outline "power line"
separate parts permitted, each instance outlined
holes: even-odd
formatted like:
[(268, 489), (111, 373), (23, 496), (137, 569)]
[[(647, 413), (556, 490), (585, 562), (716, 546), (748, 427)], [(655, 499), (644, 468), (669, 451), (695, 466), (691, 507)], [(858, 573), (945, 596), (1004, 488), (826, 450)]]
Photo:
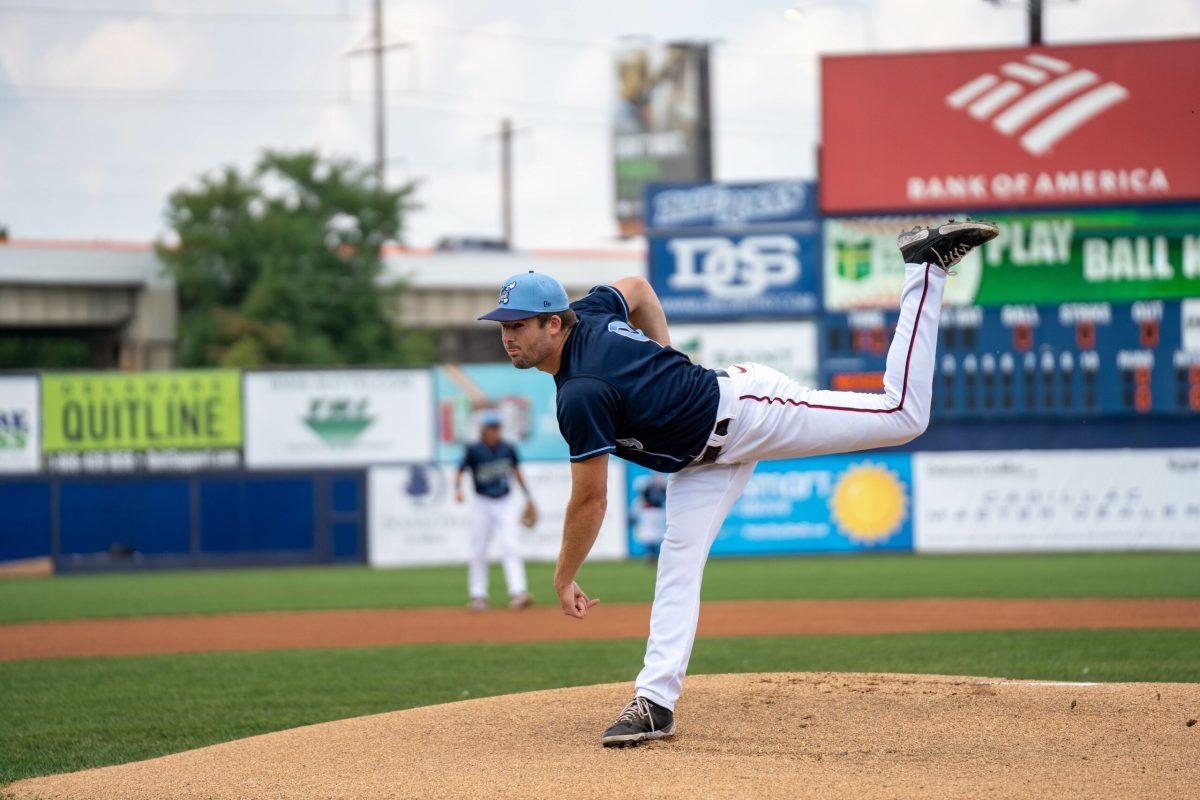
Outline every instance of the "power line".
[(109, 7), (87, 7), (11, 5), (0, 5), (0, 14), (47, 17), (54, 16), (131, 17), (158, 19), (171, 19), (261, 21), (275, 22), (283, 19), (324, 22), (334, 21), (345, 22), (360, 22), (367, 18), (363, 15), (339, 12), (255, 11), (228, 11), (185, 9), (177, 10), (165, 9), (133, 9)]
[[(162, 10), (147, 10), (94, 7), (0, 5), (0, 14), (47, 17), (53, 16), (132, 17), (155, 19), (188, 19), (202, 21), (251, 21), (274, 22), (285, 20), (326, 22), (330, 21), (361, 23), (368, 19), (368, 15), (339, 12)], [(580, 38), (415, 22), (402, 22), (397, 25), (407, 32), (418, 31), (472, 38), (486, 38), (518, 42), (529, 45), (579, 50), (590, 49), (613, 53), (621, 46), (614, 38)], [(715, 45), (718, 56), (747, 61), (794, 61), (812, 57), (812, 52), (767, 51), (720, 42)]]

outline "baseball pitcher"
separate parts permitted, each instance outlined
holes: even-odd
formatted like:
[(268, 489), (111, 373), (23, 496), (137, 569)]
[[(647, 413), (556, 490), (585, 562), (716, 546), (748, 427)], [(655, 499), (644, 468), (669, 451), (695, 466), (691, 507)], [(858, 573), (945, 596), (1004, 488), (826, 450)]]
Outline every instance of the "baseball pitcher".
[(669, 475), (666, 502), (667, 527), (659, 558), (647, 649), (633, 699), (601, 737), (604, 745), (612, 746), (671, 736), (675, 733), (674, 707), (682, 688), (696, 633), (703, 571), (712, 542), (759, 461), (855, 451), (903, 444), (923, 433), (929, 421), (937, 333), (943, 290), (950, 269), (970, 251), (999, 234), (996, 225), (971, 219), (930, 228), (915, 228), (900, 235), (897, 243), (906, 264), (898, 324), (887, 356), (883, 394), (808, 389), (768, 366), (748, 362), (714, 370), (695, 364), (670, 346), (667, 320), (653, 288), (641, 277), (623, 278), (571, 304), (557, 280), (531, 271), (505, 280), (496, 309), (479, 318), (500, 321), (503, 344), (515, 368), (535, 368), (555, 377), (558, 423), (572, 455), (572, 488), (554, 580), (563, 613), (582, 620), (597, 603), (574, 580), (596, 538), (606, 509), (607, 460), (610, 454)]

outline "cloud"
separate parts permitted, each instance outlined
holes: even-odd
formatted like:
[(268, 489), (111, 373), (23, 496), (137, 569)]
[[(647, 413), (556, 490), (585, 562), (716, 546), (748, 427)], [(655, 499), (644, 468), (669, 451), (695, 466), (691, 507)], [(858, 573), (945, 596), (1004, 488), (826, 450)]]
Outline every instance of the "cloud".
[(172, 85), (181, 74), (186, 60), (185, 39), (181, 40), (177, 32), (151, 19), (116, 19), (103, 24), (77, 41), (60, 42), (52, 47), (39, 62), (39, 76), (41, 81), (51, 85), (96, 87), (115, 86), (130, 89), (157, 89)]

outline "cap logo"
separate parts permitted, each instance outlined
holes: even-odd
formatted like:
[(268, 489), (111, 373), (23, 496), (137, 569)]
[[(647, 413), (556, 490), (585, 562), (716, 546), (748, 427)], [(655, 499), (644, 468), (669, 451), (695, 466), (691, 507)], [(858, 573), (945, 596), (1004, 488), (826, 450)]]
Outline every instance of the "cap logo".
[(517, 284), (514, 280), (503, 287), (499, 295), (499, 304), (504, 305), (508, 304), (510, 299), (510, 292), (516, 288)]

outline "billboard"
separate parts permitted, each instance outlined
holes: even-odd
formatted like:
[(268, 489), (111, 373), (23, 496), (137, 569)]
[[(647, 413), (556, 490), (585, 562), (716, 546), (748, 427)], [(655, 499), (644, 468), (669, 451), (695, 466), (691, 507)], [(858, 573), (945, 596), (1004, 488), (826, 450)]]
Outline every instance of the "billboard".
[[(1200, 205), (989, 215), (1001, 228), (1000, 236), (967, 256), (955, 269), (957, 276), (946, 284), (945, 304), (956, 305), (1038, 304), (1087, 301), (1135, 301), (1145, 299), (1200, 297)], [(857, 217), (824, 220), (824, 307), (832, 311), (860, 308), (897, 308), (903, 277), (903, 262), (894, 243), (898, 232), (914, 225), (935, 225), (945, 217), (917, 216), (909, 217)]]
[(40, 422), (38, 392), (38, 379), (34, 376), (0, 376), (0, 473), (37, 472), (40, 465)]
[(666, 231), (686, 229), (711, 229), (718, 228), (737, 229), (813, 222), (817, 216), (815, 183), (809, 181), (780, 180), (771, 182), (684, 185), (674, 184), (653, 184), (646, 187), (645, 219), (647, 231)]
[[(383, 567), (429, 564), (466, 564), (470, 550), (472, 487), (469, 477), (463, 479), (464, 492), (468, 495), (464, 504), (454, 502), (454, 465), (416, 464), (372, 468), (369, 473), (369, 560), (372, 566)], [(525, 463), (520, 467), (541, 515), (534, 529), (519, 528), (521, 551), (527, 559), (552, 562), (557, 558), (561, 541), (565, 511), (571, 490), (571, 470), (569, 461)], [(626, 557), (624, 463), (610, 458), (608, 466), (608, 512), (590, 555), (591, 559), (613, 559)]]
[(486, 364), (482, 365), (445, 365), (434, 369), (437, 408), (436, 417), (436, 460), (443, 462), (459, 462), (464, 446), (479, 439), (479, 412), (488, 409), (498, 410), (502, 421), (502, 436), (516, 447), (521, 459), (564, 460), (569, 459), (569, 449), (558, 428), (555, 384), (551, 377), (535, 370), (517, 370), (510, 364)]
[(643, 191), (647, 183), (657, 181), (706, 181), (711, 179), (712, 163), (709, 97), (709, 55), (707, 45), (681, 43), (669, 44), (643, 43), (621, 47), (616, 56), (617, 99), (613, 121), (613, 141), (615, 184), (615, 212), (624, 236), (642, 233)]
[(745, 235), (688, 235), (668, 237), (651, 237), (649, 241), (649, 278), (659, 297), (669, 320), (689, 321), (751, 318), (786, 318), (814, 313), (819, 310), (820, 249), (818, 234), (764, 233)]
[(1111, 204), (1200, 198), (1200, 160), (1195, 156), (1200, 134), (1200, 116), (1181, 87), (1190, 87), (1200, 70), (1200, 38), (1162, 41), (859, 56), (827, 56), (822, 59), (821, 209), (829, 214), (943, 209), (962, 205), (978, 208)]
[(815, 203), (815, 184), (787, 180), (764, 183), (679, 185), (654, 185), (647, 190), (648, 274), (670, 321), (731, 320), (750, 318), (790, 318), (819, 311), (820, 233)]
[(361, 370), (280, 371), (246, 373), (245, 380), (245, 461), (247, 468), (279, 468), (321, 466), (364, 466), (379, 463), (430, 460), (433, 456), (433, 388), (429, 372), (423, 370), (365, 369)]
[[(867, 551), (906, 551), (912, 549), (912, 485), (910, 455), (876, 453), (826, 456), (760, 463), (715, 539), (711, 552), (712, 556)], [(649, 534), (642, 522), (646, 504), (641, 500), (654, 473), (633, 464), (627, 466), (631, 515), (628, 537), (631, 556), (644, 555)]]
[(726, 368), (735, 363), (754, 362), (773, 367), (802, 385), (812, 387), (817, 385), (817, 324), (811, 321), (795, 322), (711, 324), (707, 325), (685, 324), (670, 326), (671, 341), (674, 348), (686, 354), (695, 362), (714, 369)]
[[(1155, 300), (1132, 303), (1067, 303), (1050, 306), (949, 307), (941, 313), (932, 407), (938, 418), (1006, 418), (1165, 415), (1200, 415), (1200, 301)], [(881, 391), (886, 355), (897, 320), (897, 312), (861, 311), (823, 316), (820, 340), (822, 385), (835, 389)]]
[(1200, 549), (1200, 499), (1195, 491), (1200, 482), (1200, 449), (982, 452), (978, 453), (921, 453), (914, 456), (916, 491), (916, 549), (921, 552), (970, 552), (1137, 549)]
[(166, 471), (238, 467), (242, 442), (241, 375), (234, 369), (199, 369), (142, 373), (45, 373), (42, 378), (43, 449), (49, 469), (60, 472), (127, 471), (141, 470)]

